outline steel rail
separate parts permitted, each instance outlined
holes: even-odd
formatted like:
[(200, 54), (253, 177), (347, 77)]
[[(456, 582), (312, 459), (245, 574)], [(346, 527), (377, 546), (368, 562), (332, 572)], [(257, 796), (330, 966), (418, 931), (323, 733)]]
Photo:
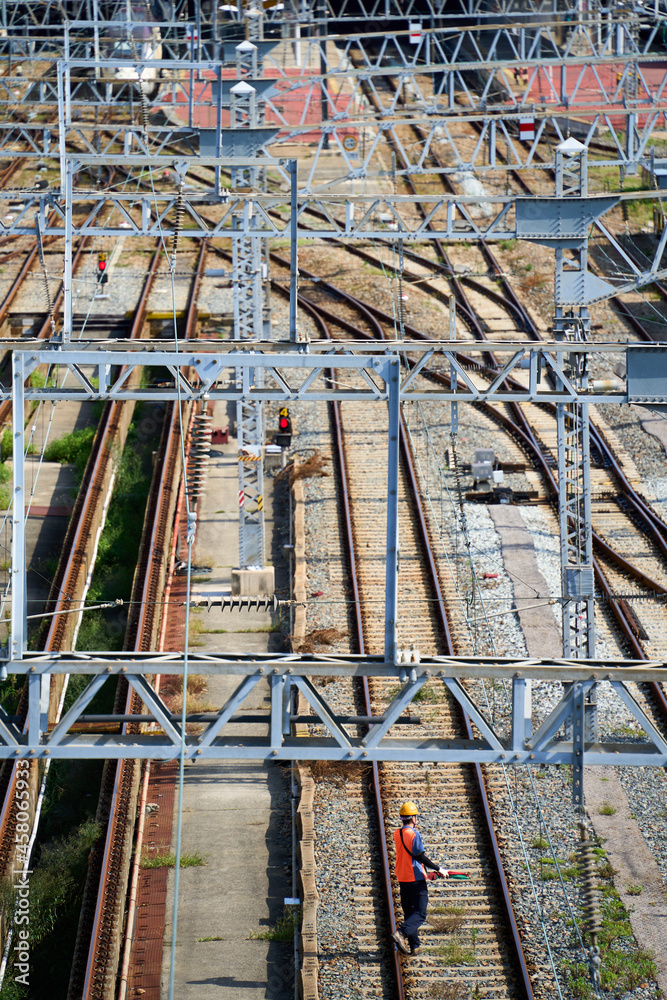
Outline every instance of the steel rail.
[[(334, 430), (334, 439), (340, 485), (340, 495), (342, 500), (344, 533), (343, 538), (353, 603), (354, 633), (358, 654), (366, 653), (365, 645), (354, 536), (348, 486), (347, 467), (341, 418), (341, 410), (339, 401), (334, 401), (330, 405)], [(371, 787), (378, 837), (377, 845), (379, 850), (382, 868), (382, 880), (384, 892), (384, 901), (389, 917), (391, 933), (395, 932), (398, 926), (392, 891), (390, 863), (386, 839), (384, 835), (384, 815), (379, 764), (374, 760), (371, 765), (372, 780)], [(407, 1000), (402, 967), (397, 951), (393, 946), (390, 950), (397, 1000)], [(330, 331), (319, 307), (307, 301), (308, 311), (315, 320), (324, 339), (331, 339)], [(371, 714), (371, 698), (368, 678), (361, 679), (361, 691), (364, 708), (367, 715)]]
[[(70, 982), (70, 1000), (97, 1000), (106, 983), (116, 976), (116, 959), (122, 960), (127, 978), (133, 930), (133, 915), (128, 911), (122, 943), (115, 930), (122, 920), (120, 911), (126, 892), (126, 860), (130, 851), (135, 817), (127, 808), (134, 798), (136, 762), (123, 760), (114, 764), (108, 762), (108, 771), (115, 771), (113, 787), (102, 788), (100, 803), (107, 797), (109, 814), (103, 852), (93, 859), (87, 882), (88, 896), (96, 902), (82, 912), (78, 933), (77, 954)], [(145, 651), (153, 646), (161, 590), (164, 584), (164, 562), (170, 551), (168, 533), (173, 524), (168, 522), (181, 457), (180, 442), (180, 423), (183, 417), (183, 409), (171, 404), (166, 414), (144, 518), (144, 527), (134, 577), (124, 648)], [(186, 305), (185, 337), (191, 339), (195, 337), (198, 314), (196, 304), (208, 249), (208, 241), (202, 241)], [(137, 695), (124, 680), (119, 686), (114, 714), (134, 716), (141, 712), (143, 705)], [(144, 318), (134, 323), (133, 330), (138, 337), (143, 325), (147, 301), (161, 251), (158, 246), (142, 293), (141, 304)], [(136, 723), (123, 723), (123, 732), (139, 732), (140, 726)]]
[[(664, 551), (665, 541), (660, 536), (656, 522), (663, 523), (650, 510), (636, 493), (624, 475), (599, 431), (591, 423), (591, 430), (596, 443), (614, 469), (629, 495), (636, 501), (635, 508), (642, 511), (645, 528), (651, 534), (659, 548)], [(502, 275), (502, 271), (490, 249), (483, 241), (479, 241), (481, 252), (497, 274), (503, 279), (503, 284), (509, 300), (523, 313), (527, 331), (535, 340), (543, 340), (540, 333), (529, 314), (519, 301), (511, 285)], [(612, 610), (624, 636), (633, 648), (637, 645), (634, 630), (631, 622), (618, 601), (614, 600), (612, 604)], [(558, 488), (541, 448), (537, 448), (538, 459), (547, 473), (548, 477), (558, 494)], [(527, 431), (529, 429), (527, 419), (521, 407), (514, 402), (509, 407)], [(594, 561), (594, 572), (599, 585), (609, 589), (600, 564)], [(440, 174), (441, 181), (450, 191), (454, 192), (454, 188), (448, 176)], [(433, 149), (429, 153), (436, 165), (441, 166), (440, 160)], [(524, 190), (533, 193), (522, 177), (519, 182)], [(409, 182), (413, 192), (418, 193), (410, 177)], [(518, 179), (518, 173), (513, 170), (513, 176)], [(419, 132), (418, 127), (413, 126), (414, 131)], [(400, 156), (400, 150), (396, 149), (396, 153)], [(530, 436), (535, 440), (531, 431)], [(486, 339), (484, 335), (479, 339)], [(662, 526), (667, 530), (667, 525)]]
[[(532, 987), (511, 900), (510, 894), (496, 837), (483, 773), (479, 765), (473, 765), (492, 856), (494, 869), (503, 902), (503, 911), (519, 975), (523, 996), (529, 1000), (533, 998)], [(454, 650), (445, 605), (440, 586), (437, 566), (432, 546), (404, 421), (401, 415), (400, 436), (401, 458), (407, 473), (411, 500), (416, 513), (420, 539), (428, 568), (430, 583), (434, 593), (439, 625), (448, 655), (454, 655)], [(347, 559), (354, 581), (352, 588), (359, 648), (359, 652), (365, 652), (357, 579), (353, 529), (348, 494), (343, 436), (338, 413), (334, 421), (336, 433), (336, 450), (339, 467), (342, 472), (341, 488), (344, 499), (343, 512), (345, 519), (344, 535)], [(384, 831), (384, 813), (382, 809), (378, 765), (374, 764), (373, 786), (379, 810), (379, 830)], [(364, 679), (364, 699), (366, 713), (373, 713), (368, 682)], [(385, 838), (381, 835), (383, 864), (386, 880), (389, 861)], [(468, 739), (474, 738), (468, 717), (461, 711), (460, 718)], [(392, 932), (396, 929), (392, 893), (389, 910)], [(403, 974), (398, 953), (394, 948), (394, 964)], [(370, 336), (358, 328), (357, 335)], [(316, 304), (311, 303), (315, 310), (320, 309)], [(338, 410), (339, 404), (333, 403), (333, 407)]]

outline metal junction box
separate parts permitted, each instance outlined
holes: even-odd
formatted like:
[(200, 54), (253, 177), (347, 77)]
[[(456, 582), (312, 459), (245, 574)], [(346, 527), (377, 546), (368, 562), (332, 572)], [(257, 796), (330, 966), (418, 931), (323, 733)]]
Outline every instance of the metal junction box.
[(667, 404), (667, 345), (646, 346), (642, 345), (627, 345), (627, 382), (628, 402), (641, 403), (652, 403)]

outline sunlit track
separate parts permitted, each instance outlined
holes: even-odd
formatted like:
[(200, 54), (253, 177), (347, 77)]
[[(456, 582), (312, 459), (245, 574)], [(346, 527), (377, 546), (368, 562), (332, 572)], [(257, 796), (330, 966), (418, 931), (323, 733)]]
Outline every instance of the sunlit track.
[[(458, 962), (444, 963), (439, 959), (452, 944), (447, 930), (435, 918), (424, 935), (425, 947), (419, 957), (405, 958), (393, 951), (394, 972), (398, 977), (397, 996), (420, 1000), (462, 981), (497, 998), (532, 997), (532, 991), (503, 872), (481, 772), (478, 768), (455, 767), (439, 769), (436, 780), (426, 777), (422, 767), (404, 764), (373, 767), (373, 795), (382, 830), (379, 845), (371, 846), (376, 865), (382, 864), (385, 882), (391, 881), (390, 929), (397, 925), (398, 888), (390, 874), (393, 848), (392, 825), (401, 800), (413, 795), (428, 800), (433, 855), (470, 870), (470, 882), (447, 884), (437, 896), (441, 911), (452, 907), (461, 917), (462, 934), (474, 944)], [(384, 620), (381, 612), (385, 578), (386, 470), (383, 448), (378, 448), (378, 436), (387, 434), (386, 415), (362, 404), (332, 404), (335, 452), (338, 466), (340, 504), (354, 606), (356, 651), (376, 653), (384, 649)], [(451, 635), (435, 558), (431, 550), (428, 521), (419, 496), (418, 478), (412, 462), (407, 431), (402, 424), (399, 506), (401, 529), (401, 561), (398, 602), (403, 611), (398, 623), (397, 644), (417, 647), (423, 653), (454, 652), (457, 647)], [(429, 685), (427, 731), (441, 736), (472, 735), (451, 699)], [(359, 940), (372, 940), (381, 921), (386, 892), (374, 879), (363, 879), (364, 906), (359, 912)], [(379, 714), (395, 692), (395, 684), (374, 682), (364, 688), (362, 706), (366, 713)], [(329, 336), (329, 326), (318, 305), (307, 304), (322, 335)], [(381, 976), (377, 969), (367, 975), (375, 977), (377, 996), (381, 995)], [(448, 818), (446, 831), (442, 817)]]

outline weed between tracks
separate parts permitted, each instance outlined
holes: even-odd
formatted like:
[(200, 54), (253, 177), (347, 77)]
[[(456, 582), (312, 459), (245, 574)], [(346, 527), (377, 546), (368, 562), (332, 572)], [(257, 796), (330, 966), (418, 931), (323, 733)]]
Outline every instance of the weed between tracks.
[(457, 935), (441, 945), (435, 946), (430, 946), (426, 949), (430, 955), (437, 958), (446, 966), (472, 966), (477, 963), (476, 946), (476, 939), (477, 933), (475, 928), (471, 928), (468, 940)]
[(295, 908), (286, 911), (283, 917), (279, 918), (274, 926), (266, 929), (257, 931), (251, 930), (248, 935), (248, 940), (263, 940), (289, 943), (293, 942), (295, 929), (298, 929), (301, 925), (302, 913), (300, 908)]
[(462, 906), (451, 905), (445, 906), (432, 907), (431, 913), (427, 918), (428, 922), (434, 929), (437, 933), (453, 933), (459, 930), (465, 922), (465, 910)]
[[(603, 899), (601, 904), (602, 924), (597, 940), (600, 950), (601, 964), (600, 968), (602, 989), (610, 991), (617, 995), (633, 990), (642, 984), (654, 980), (657, 972), (653, 954), (636, 947), (628, 911), (620, 899), (618, 892), (613, 886), (606, 886), (603, 891)], [(593, 1000), (595, 993), (590, 982), (587, 962), (564, 962), (561, 967), (566, 975), (569, 986), (574, 996), (583, 1000)]]
[(455, 983), (434, 983), (429, 986), (429, 995), (437, 1000), (476, 1000), (480, 995), (477, 988), (471, 992), (469, 987), (462, 984), (454, 982)]

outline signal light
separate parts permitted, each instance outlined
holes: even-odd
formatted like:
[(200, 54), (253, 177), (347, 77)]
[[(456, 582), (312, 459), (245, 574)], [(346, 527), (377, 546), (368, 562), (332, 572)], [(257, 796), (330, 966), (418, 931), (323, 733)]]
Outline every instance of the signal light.
[(107, 263), (106, 256), (107, 256), (105, 252), (100, 252), (98, 255), (98, 282), (105, 285), (108, 281), (108, 275), (106, 272)]
[(279, 410), (278, 432), (275, 438), (276, 444), (281, 447), (289, 447), (291, 443), (292, 433), (291, 421), (289, 415), (289, 409), (284, 407)]

